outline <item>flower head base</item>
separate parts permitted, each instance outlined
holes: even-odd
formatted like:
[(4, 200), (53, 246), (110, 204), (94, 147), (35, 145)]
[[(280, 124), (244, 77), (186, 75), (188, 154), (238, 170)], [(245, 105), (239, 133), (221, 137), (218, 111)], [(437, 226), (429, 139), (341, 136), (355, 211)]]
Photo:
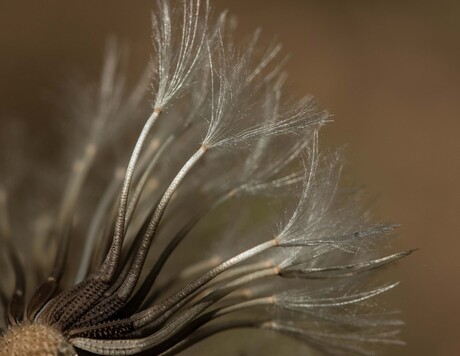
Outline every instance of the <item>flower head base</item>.
[(37, 324), (22, 324), (7, 331), (6, 333), (0, 341), (0, 354), (5, 356), (10, 355), (39, 356), (57, 355), (68, 356), (73, 356), (77, 353), (72, 346), (63, 336), (60, 332), (48, 326)]
[[(123, 78), (119, 74), (120, 54), (114, 42), (110, 41), (96, 102), (86, 102), (84, 113), (94, 113), (94, 125), (84, 144), (81, 157), (75, 161), (58, 210), (47, 229), (37, 230), (36, 262), (40, 279), (29, 278), (22, 260), (8, 216), (8, 190), (0, 188), (1, 267), (12, 271), (13, 278), (2, 277), (0, 287), (6, 326), (0, 345), (3, 353), (23, 352), (26, 343), (38, 354), (66, 354), (135, 355), (140, 353), (171, 355), (221, 331), (239, 328), (270, 330), (298, 339), (317, 349), (336, 353), (351, 352), (367, 354), (367, 345), (400, 343), (396, 337), (398, 321), (386, 318), (371, 318), (366, 302), (397, 284), (365, 287), (369, 274), (413, 252), (409, 251), (384, 255), (376, 248), (382, 238), (390, 234), (395, 226), (373, 223), (359, 205), (358, 193), (340, 188), (341, 154), (320, 152), (318, 131), (330, 119), (309, 97), (287, 104), (281, 92), (285, 77), (279, 55), (282, 46), (274, 45), (258, 56), (258, 31), (243, 52), (233, 43), (231, 27), (224, 14), (211, 24), (208, 2), (183, 0), (175, 10), (162, 0), (153, 16), (155, 54), (152, 77), (146, 70), (130, 94), (126, 92)], [(110, 155), (130, 138), (130, 127), (137, 127), (136, 116), (142, 124), (125, 168), (121, 157), (97, 189), (95, 204), (85, 204), (83, 197), (98, 175), (106, 173)], [(148, 81), (153, 80), (153, 106), (147, 115), (142, 111)], [(232, 244), (212, 255), (202, 247), (230, 238)], [(49, 269), (43, 271), (53, 249), (55, 257)], [(256, 318), (250, 313), (254, 308), (266, 311)], [(29, 336), (41, 341), (26, 341)]]

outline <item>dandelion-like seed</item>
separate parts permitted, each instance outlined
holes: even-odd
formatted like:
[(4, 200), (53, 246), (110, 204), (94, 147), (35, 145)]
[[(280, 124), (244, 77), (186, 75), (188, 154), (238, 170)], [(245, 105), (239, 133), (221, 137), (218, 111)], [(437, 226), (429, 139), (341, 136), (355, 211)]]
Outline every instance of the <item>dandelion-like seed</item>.
[[(94, 117), (93, 126), (83, 146), (83, 154), (74, 162), (57, 214), (35, 229), (34, 256), (24, 257), (9, 220), (8, 201), (14, 199), (6, 188), (0, 188), (1, 269), (11, 271), (11, 279), (3, 272), (0, 287), (5, 322), (0, 341), (0, 355), (174, 355), (220, 332), (238, 328), (269, 330), (297, 339), (318, 350), (334, 354), (372, 354), (375, 344), (401, 344), (397, 336), (400, 322), (385, 315), (374, 315), (369, 301), (397, 284), (372, 284), (377, 270), (413, 252), (383, 253), (379, 247), (395, 226), (373, 223), (359, 202), (360, 192), (338, 184), (342, 168), (341, 153), (320, 151), (318, 132), (330, 119), (309, 97), (296, 101), (284, 99), (282, 90), (285, 79), (279, 44), (267, 48), (260, 44), (258, 31), (241, 49), (233, 40), (234, 24), (222, 13), (215, 22), (210, 21), (208, 2), (183, 0), (177, 8), (171, 8), (166, 0), (160, 2), (153, 16), (154, 60), (129, 93), (120, 70), (121, 53), (114, 42), (109, 43), (98, 93), (85, 102), (85, 114)], [(137, 116), (143, 124), (126, 164), (122, 156), (112, 166), (112, 176), (104, 176), (114, 151), (126, 152), (131, 128), (137, 128)], [(84, 204), (83, 197), (96, 179), (104, 181), (94, 193), (96, 204)], [(152, 82), (153, 106), (145, 117), (142, 108)], [(218, 242), (226, 246), (215, 249)]]

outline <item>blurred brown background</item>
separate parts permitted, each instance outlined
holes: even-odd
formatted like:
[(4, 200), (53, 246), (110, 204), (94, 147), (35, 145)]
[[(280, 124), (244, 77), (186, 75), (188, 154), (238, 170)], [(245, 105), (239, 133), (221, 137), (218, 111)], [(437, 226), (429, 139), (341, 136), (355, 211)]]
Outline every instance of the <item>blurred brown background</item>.
[[(219, 10), (227, 8), (239, 19), (242, 32), (250, 32), (261, 26), (267, 39), (276, 37), (293, 56), (288, 65), (293, 92), (312, 94), (335, 115), (335, 122), (324, 131), (328, 144), (341, 145), (348, 142), (348, 159), (358, 181), (365, 182), (371, 195), (378, 196), (378, 212), (380, 216), (401, 224), (399, 247), (419, 247), (420, 251), (401, 263), (398, 270), (402, 284), (391, 296), (393, 304), (400, 306), (407, 324), (403, 336), (409, 345), (394, 352), (403, 355), (460, 355), (460, 277), (460, 225), (458, 216), (460, 204), (460, 144), (458, 138), (460, 127), (460, 1), (405, 1), (215, 0), (214, 7)], [(37, 130), (56, 114), (56, 106), (50, 94), (56, 92), (68, 74), (80, 71), (90, 78), (98, 78), (106, 36), (114, 35), (129, 44), (135, 67), (144, 63), (150, 52), (150, 17), (151, 1), (63, 1), (59, 0), (37, 1), (0, 0), (0, 114), (24, 117)]]

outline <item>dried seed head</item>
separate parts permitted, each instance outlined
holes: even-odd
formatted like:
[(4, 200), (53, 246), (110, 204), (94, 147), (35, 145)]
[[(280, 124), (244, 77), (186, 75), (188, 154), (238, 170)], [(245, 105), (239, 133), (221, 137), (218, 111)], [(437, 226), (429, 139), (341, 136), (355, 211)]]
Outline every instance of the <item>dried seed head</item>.
[(72, 345), (68, 343), (62, 334), (53, 328), (48, 326), (37, 324), (23, 324), (9, 329), (0, 340), (0, 356), (75, 356), (77, 354)]
[[(149, 64), (131, 92), (127, 90), (117, 45), (110, 41), (98, 90), (88, 89), (75, 106), (76, 119), (93, 118), (93, 125), (82, 144), (57, 208), (45, 211), (47, 224), (24, 235), (22, 225), (31, 225), (22, 212), (24, 207), (35, 207), (35, 197), (21, 191), (30, 201), (18, 203), (14, 190), (0, 188), (0, 355), (173, 355), (217, 333), (237, 328), (254, 328), (274, 331), (300, 341), (328, 354), (374, 354), (374, 344), (401, 344), (397, 337), (400, 321), (374, 313), (370, 299), (394, 287), (396, 283), (369, 288), (377, 269), (410, 254), (412, 250), (391, 254), (378, 250), (382, 239), (393, 232), (395, 225), (374, 224), (355, 189), (339, 184), (343, 162), (340, 152), (320, 150), (319, 131), (330, 118), (310, 97), (298, 100), (283, 96), (283, 61), (277, 60), (281, 45), (259, 46), (259, 32), (242, 48), (233, 39), (234, 24), (223, 13), (216, 22), (210, 19), (209, 0), (160, 1), (153, 15), (154, 65)], [(148, 110), (144, 110), (151, 66), (154, 97)], [(227, 238), (214, 258), (207, 254), (210, 244)], [(49, 170), (42, 166), (26, 178), (34, 181), (38, 173)], [(7, 199), (11, 196), (13, 218), (10, 225)], [(0, 144), (7, 143), (0, 155), (12, 152), (8, 142), (0, 138)], [(4, 180), (9, 168), (0, 171), (0, 181)], [(40, 199), (47, 197), (47, 191), (40, 190)], [(231, 313), (233, 317), (225, 320), (218, 319)]]

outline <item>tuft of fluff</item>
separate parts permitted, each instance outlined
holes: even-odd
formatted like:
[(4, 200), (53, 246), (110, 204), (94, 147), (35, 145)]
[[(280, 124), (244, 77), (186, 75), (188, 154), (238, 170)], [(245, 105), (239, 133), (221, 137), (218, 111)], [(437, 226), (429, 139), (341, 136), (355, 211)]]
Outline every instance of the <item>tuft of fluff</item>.
[[(212, 20), (208, 1), (183, 0), (171, 6), (167, 0), (160, 0), (152, 16), (155, 55), (131, 90), (127, 87), (121, 60), (123, 53), (112, 39), (109, 43), (98, 89), (83, 89), (68, 110), (74, 119), (91, 118), (92, 126), (83, 140), (72, 143), (72, 150), (80, 153), (69, 165), (68, 183), (42, 187), (41, 192), (60, 191), (60, 204), (48, 206), (36, 220), (26, 220), (17, 206), (30, 196), (27, 189), (12, 189), (11, 168), (0, 173), (0, 297), (3, 317), (0, 354), (68, 355), (174, 355), (216, 334), (238, 328), (250, 328), (285, 335), (328, 354), (372, 354), (382, 345), (401, 343), (397, 334), (402, 323), (388, 315), (375, 313), (376, 297), (396, 287), (397, 283), (374, 284), (379, 272), (414, 251), (388, 252), (388, 241), (397, 226), (375, 222), (363, 205), (359, 191), (340, 183), (343, 161), (341, 151), (321, 149), (319, 133), (330, 117), (312, 98), (286, 98), (283, 87), (286, 80), (281, 44), (263, 45), (258, 30), (243, 47), (234, 41), (234, 24), (225, 13)], [(149, 85), (152, 90), (151, 108), (144, 111)]]

